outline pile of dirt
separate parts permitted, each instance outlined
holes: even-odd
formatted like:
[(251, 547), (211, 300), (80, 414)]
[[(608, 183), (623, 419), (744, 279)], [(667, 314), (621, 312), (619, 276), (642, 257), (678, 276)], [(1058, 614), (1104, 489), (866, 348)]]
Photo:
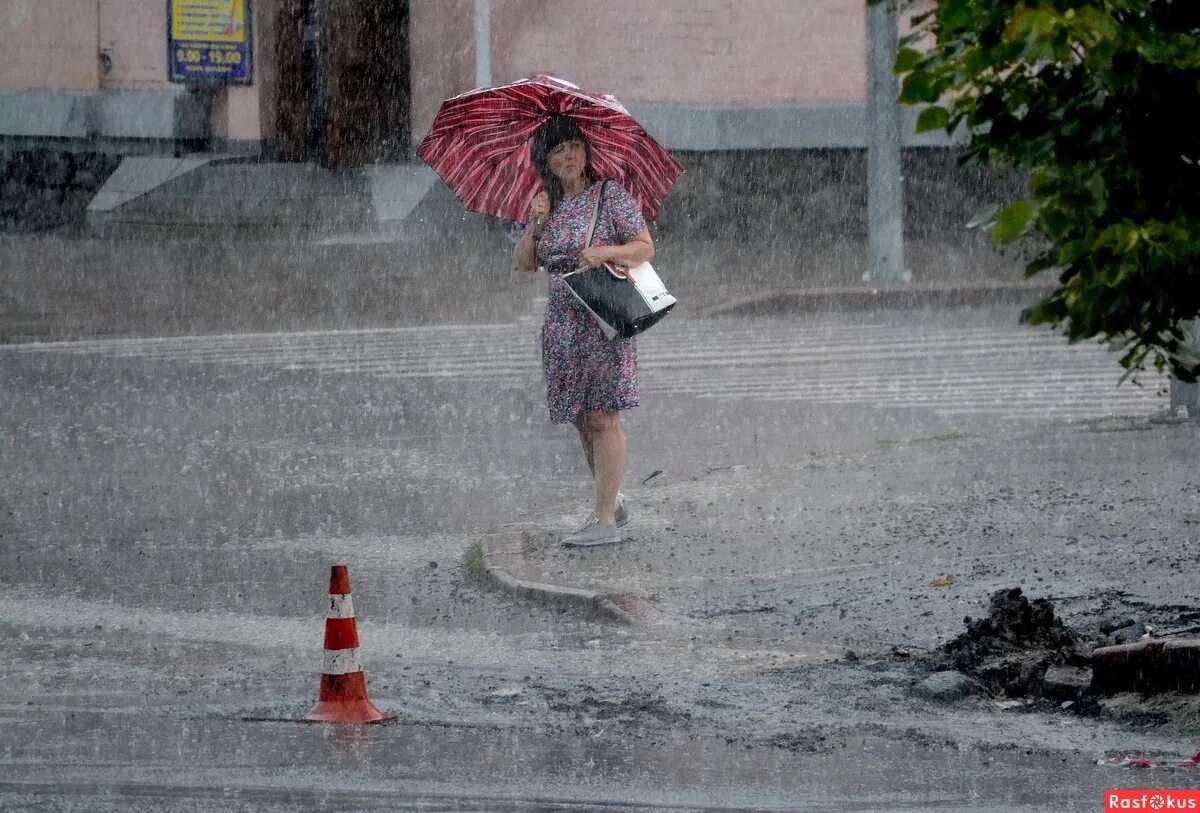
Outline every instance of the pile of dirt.
[(966, 631), (942, 647), (936, 659), (938, 668), (956, 670), (979, 680), (990, 692), (1010, 697), (1042, 696), (1046, 691), (1044, 679), (1049, 668), (1058, 666), (1082, 668), (1089, 666), (1089, 658), (1080, 648), (1086, 646), (1081, 635), (1056, 617), (1052, 603), (1046, 599), (1029, 600), (1018, 587), (998, 590), (990, 596), (988, 617), (980, 619), (964, 618)]
[[(1124, 642), (1121, 637), (1141, 636), (1151, 628), (1122, 615), (1082, 628), (1071, 628), (1056, 616), (1053, 604), (1047, 599), (1028, 599), (1019, 587), (996, 591), (990, 597), (987, 618), (964, 618), (965, 631), (944, 645), (927, 661), (932, 671), (952, 676), (957, 671), (968, 694), (971, 677), (991, 695), (1022, 699), (1021, 705), (1040, 709), (1061, 708), (1083, 716), (1100, 716), (1135, 728), (1152, 727), (1192, 734), (1200, 717), (1200, 695), (1171, 692), (1150, 695), (1131, 692), (1110, 696), (1095, 696), (1091, 690), (1091, 653), (1094, 647)], [(1154, 623), (1173, 623), (1177, 629), (1190, 618), (1191, 607), (1142, 607)], [(957, 695), (937, 699), (956, 700)]]

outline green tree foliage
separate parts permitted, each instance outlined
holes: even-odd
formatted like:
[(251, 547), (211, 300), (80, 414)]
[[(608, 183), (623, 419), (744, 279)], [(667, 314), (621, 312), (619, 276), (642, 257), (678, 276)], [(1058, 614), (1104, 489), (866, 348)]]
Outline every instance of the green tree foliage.
[(1029, 277), (1051, 268), (1058, 274), (1058, 287), (1024, 314), (1028, 323), (1061, 325), (1071, 340), (1099, 337), (1122, 342), (1127, 351), (1120, 362), (1130, 370), (1144, 369), (1148, 360), (1190, 382), (1200, 374), (1200, 364), (1186, 349), (1185, 326), (1200, 313), (1200, 133), (1192, 117), (1200, 107), (1200, 0), (903, 0), (912, 12), (913, 33), (904, 40), (894, 68), (902, 77), (901, 102), (925, 106), (917, 130), (967, 131), (964, 161), (1025, 167), (1029, 173), (1028, 196), (997, 213), (991, 225), (993, 237), (1003, 242), (1031, 233), (1043, 236), (1046, 246), (1026, 269)]

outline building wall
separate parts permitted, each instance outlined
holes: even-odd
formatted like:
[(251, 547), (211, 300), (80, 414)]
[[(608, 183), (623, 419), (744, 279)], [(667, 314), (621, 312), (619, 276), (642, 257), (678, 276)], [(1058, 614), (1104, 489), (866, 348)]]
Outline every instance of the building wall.
[(98, 8), (96, 3), (76, 0), (0, 0), (0, 90), (13, 91), (42, 90), (95, 90), (99, 84), (97, 37), (98, 27)]
[[(865, 95), (865, 5), (857, 0), (588, 0), (491, 0), (492, 83), (501, 83), (538, 73), (550, 73), (619, 96), (670, 148), (699, 150), (850, 145), (861, 128), (861, 108)], [(0, 0), (0, 91), (46, 90), (71, 94), (101, 89), (114, 94), (180, 95), (183, 87), (167, 82), (166, 12), (164, 0)], [(442, 100), (475, 87), (475, 0), (411, 0), (412, 128), (414, 144), (424, 136)], [(275, 133), (278, 84), (275, 38), (296, 33), (275, 31), (279, 0), (254, 0), (255, 84), (218, 90), (213, 100), (212, 135), (232, 142), (269, 140)], [(112, 57), (110, 73), (100, 76), (98, 54), (102, 49)], [(119, 110), (141, 107), (144, 96)]]
[(166, 3), (158, 0), (102, 0), (99, 4), (99, 48), (110, 56), (112, 68), (100, 80), (100, 88), (107, 90), (167, 91), (175, 89), (167, 79), (166, 22)]
[[(185, 87), (168, 81), (166, 2), (155, 0), (0, 0), (0, 92), (45, 91), (61, 93), (60, 100), (38, 97), (39, 111), (51, 110), (41, 117), (52, 123), (43, 136), (78, 137), (74, 129), (53, 130), (53, 122), (66, 116), (53, 113), (55, 105), (71, 110), (72, 93), (103, 91), (114, 103), (95, 109), (116, 111), (114, 117), (125, 117), (124, 123), (113, 120), (100, 128), (99, 135), (131, 136), (142, 130), (159, 138), (171, 129), (171, 99), (186, 93)], [(273, 136), (278, 75), (273, 59), (277, 0), (256, 0), (253, 4), (255, 49), (254, 84), (213, 90), (211, 135), (227, 142), (256, 142)], [(106, 74), (100, 71), (100, 53), (109, 56), (112, 65)], [(94, 121), (107, 121), (105, 113), (92, 113)], [(20, 112), (0, 116), (0, 121), (10, 118)]]
[[(635, 0), (491, 0), (492, 84), (499, 84), (540, 73), (554, 74), (587, 88), (609, 91), (626, 103), (711, 108), (862, 104), (866, 94), (865, 4), (860, 0), (664, 0), (654, 3)], [(424, 137), (442, 100), (476, 87), (475, 0), (411, 0), (412, 130), (415, 142)]]
[[(0, 90), (167, 90), (172, 88), (166, 78), (165, 3), (160, 0), (101, 0), (95, 3), (77, 0), (2, 0), (0, 8)], [(112, 67), (108, 75), (101, 75), (98, 62), (101, 50), (112, 57)]]
[(661, 0), (655, 4), (637, 0), (590, 0), (584, 13), (575, 0), (492, 0), (494, 80), (502, 82), (537, 73), (551, 73), (590, 88), (603, 89), (627, 101), (698, 105), (761, 105), (825, 102), (861, 102), (865, 97), (865, 6), (862, 0)]
[[(629, 0), (491, 0), (491, 83), (499, 84), (540, 73), (555, 75), (590, 89), (614, 93), (669, 147), (681, 149), (747, 149), (861, 145), (862, 111), (866, 94), (866, 9), (860, 0)], [(442, 99), (475, 87), (474, 0), (413, 0), (413, 137), (418, 142), (425, 134)]]
[(426, 134), (442, 100), (475, 88), (475, 65), (474, 0), (410, 0), (410, 35), (412, 112), (412, 133), (415, 144)]
[(254, 79), (252, 85), (232, 85), (218, 91), (218, 101), (223, 100), (223, 116), (214, 115), (214, 136), (236, 142), (268, 139), (274, 136), (276, 123), (275, 107), (279, 88), (279, 71), (275, 61), (275, 39), (279, 34), (277, 27), (279, 0), (254, 0), (252, 28), (254, 43)]

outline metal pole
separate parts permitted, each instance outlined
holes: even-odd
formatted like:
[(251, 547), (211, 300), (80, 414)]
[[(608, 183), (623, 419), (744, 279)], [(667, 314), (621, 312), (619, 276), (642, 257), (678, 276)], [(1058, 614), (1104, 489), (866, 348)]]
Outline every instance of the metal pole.
[(878, 282), (900, 282), (909, 280), (904, 267), (903, 222), (903, 182), (901, 166), (901, 138), (897, 83), (893, 70), (898, 44), (898, 32), (895, 0), (884, 0), (867, 8), (868, 52), (868, 94), (866, 116), (868, 155), (868, 214), (869, 244), (868, 267), (863, 279)]
[[(1170, 381), (1170, 409), (1172, 415), (1195, 419), (1200, 418), (1200, 383), (1188, 383), (1172, 377)], [(1181, 354), (1185, 360), (1191, 362), (1200, 359), (1200, 319), (1192, 321), (1186, 332), (1189, 338)]]
[(306, 134), (309, 147), (309, 161), (325, 167), (329, 164), (328, 145), (329, 111), (331, 101), (329, 84), (330, 58), (328, 47), (326, 0), (310, 0), (307, 6), (303, 36), (303, 64), (305, 91)]
[(489, 87), (493, 84), (492, 79), (491, 55), (492, 47), (491, 24), (491, 5), (490, 0), (475, 0), (475, 19), (476, 87)]

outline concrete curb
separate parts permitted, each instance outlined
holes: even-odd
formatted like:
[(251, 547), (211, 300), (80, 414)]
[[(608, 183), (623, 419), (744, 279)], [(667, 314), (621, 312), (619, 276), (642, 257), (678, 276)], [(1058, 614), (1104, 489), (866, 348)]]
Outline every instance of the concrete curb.
[[(597, 618), (629, 625), (636, 625), (640, 623), (635, 617), (620, 607), (610, 595), (584, 589), (523, 580), (515, 576), (494, 562), (495, 556), (514, 553), (515, 551), (504, 551), (504, 546), (493, 537), (482, 539), (484, 576), (491, 585), (501, 590), (551, 607), (573, 609)], [(511, 539), (511, 535), (501, 535), (503, 539)]]
[(1028, 304), (1050, 293), (1054, 287), (1043, 282), (967, 282), (867, 285), (818, 288), (780, 288), (693, 309), (692, 313), (697, 316), (744, 315), (831, 310), (851, 310), (997, 304), (1001, 303)]
[(1180, 640), (1150, 640), (1099, 648), (1092, 652), (1092, 679), (1090, 689), (1094, 694), (1105, 695), (1128, 691), (1147, 693), (1174, 691), (1189, 693), (1200, 692), (1200, 639)]

